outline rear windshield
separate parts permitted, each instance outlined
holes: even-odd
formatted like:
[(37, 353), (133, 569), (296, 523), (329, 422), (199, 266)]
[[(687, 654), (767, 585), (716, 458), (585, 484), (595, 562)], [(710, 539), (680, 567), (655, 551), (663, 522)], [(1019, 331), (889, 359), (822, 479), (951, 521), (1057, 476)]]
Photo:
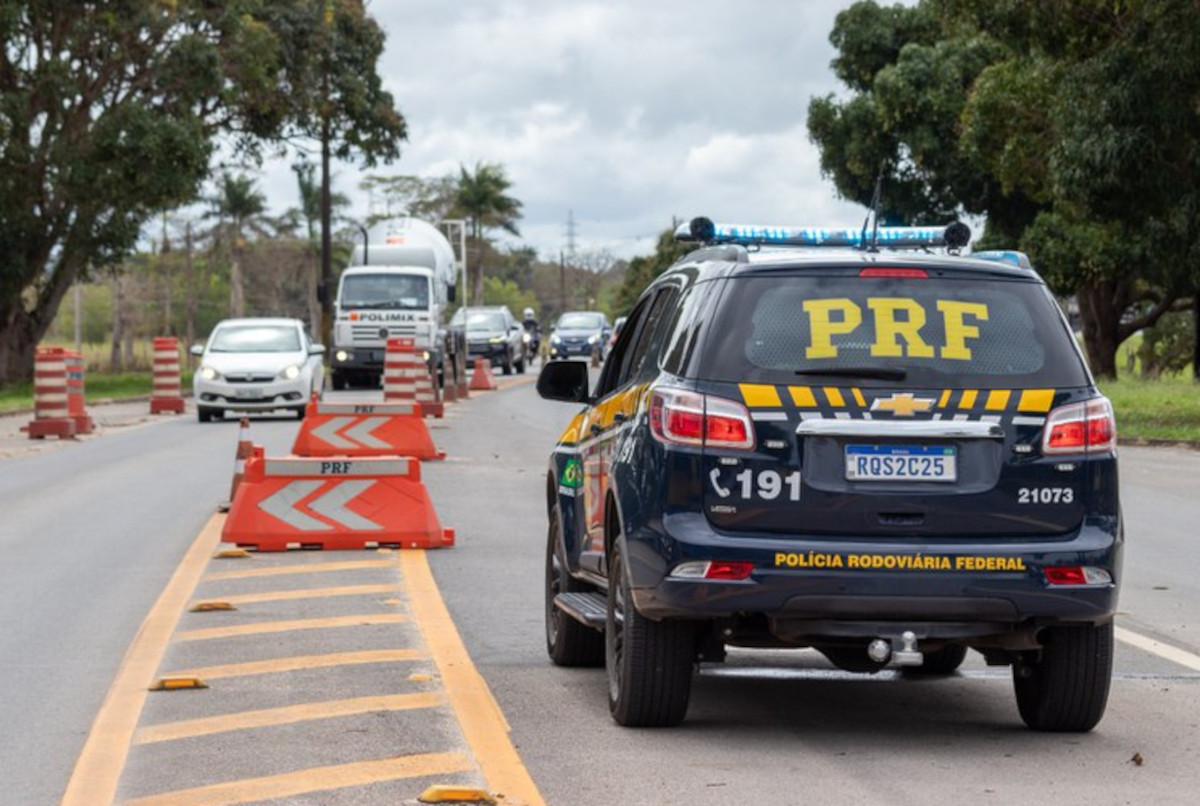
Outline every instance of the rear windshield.
[(782, 276), (743, 277), (730, 282), (706, 342), (699, 372), (704, 379), (777, 383), (851, 383), (862, 386), (935, 386), (947, 388), (1008, 387), (1019, 388), (1063, 387), (1087, 384), (1087, 377), (1053, 300), (1042, 285), (1033, 282), (965, 279), (861, 278), (857, 276)]

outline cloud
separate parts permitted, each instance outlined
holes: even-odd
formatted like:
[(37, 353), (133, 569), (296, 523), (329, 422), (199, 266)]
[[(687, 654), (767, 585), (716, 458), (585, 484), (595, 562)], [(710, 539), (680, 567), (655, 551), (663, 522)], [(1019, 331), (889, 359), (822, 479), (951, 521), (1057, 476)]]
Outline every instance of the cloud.
[[(523, 239), (547, 256), (565, 248), (568, 211), (573, 211), (580, 248), (607, 248), (623, 257), (647, 252), (674, 217), (700, 213), (729, 220), (777, 223), (844, 223), (861, 220), (862, 208), (836, 200), (831, 184), (820, 176), (817, 152), (808, 139), (805, 124), (809, 98), (839, 89), (828, 65), (834, 53), (827, 37), (842, 0), (761, 0), (752, 4), (697, 0), (578, 2), (543, 0), (508, 1), (376, 0), (368, 8), (388, 34), (380, 71), (410, 127), (400, 162), (374, 172), (437, 176), (483, 161), (502, 164), (524, 206)], [(286, 165), (272, 164), (264, 174), (263, 184), (276, 206), (294, 205), (295, 181)], [(337, 188), (351, 197), (360, 216), (368, 203), (357, 185), (364, 173), (351, 164), (337, 167)]]

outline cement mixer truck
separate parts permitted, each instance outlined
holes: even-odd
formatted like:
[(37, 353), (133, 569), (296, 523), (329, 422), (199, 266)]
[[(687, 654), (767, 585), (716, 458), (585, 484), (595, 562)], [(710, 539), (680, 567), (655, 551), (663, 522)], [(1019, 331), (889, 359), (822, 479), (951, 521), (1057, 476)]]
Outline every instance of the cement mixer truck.
[(355, 248), (349, 265), (340, 276), (337, 291), (330, 366), (333, 389), (339, 390), (355, 386), (378, 387), (383, 371), (387, 338), (412, 337), (434, 372), (440, 375), (444, 356), (440, 334), (446, 305), (455, 299), (456, 265), (453, 249), (444, 235), (432, 224), (410, 217), (383, 221), (368, 229), (365, 243)]

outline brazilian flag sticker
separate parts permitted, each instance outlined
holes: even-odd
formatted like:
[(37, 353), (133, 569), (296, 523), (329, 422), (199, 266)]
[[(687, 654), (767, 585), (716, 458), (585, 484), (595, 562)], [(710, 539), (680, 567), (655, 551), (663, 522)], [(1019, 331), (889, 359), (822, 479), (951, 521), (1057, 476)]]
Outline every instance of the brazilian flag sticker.
[(583, 478), (580, 460), (576, 459), (569, 459), (562, 470), (561, 485), (571, 488), (580, 488), (583, 483)]

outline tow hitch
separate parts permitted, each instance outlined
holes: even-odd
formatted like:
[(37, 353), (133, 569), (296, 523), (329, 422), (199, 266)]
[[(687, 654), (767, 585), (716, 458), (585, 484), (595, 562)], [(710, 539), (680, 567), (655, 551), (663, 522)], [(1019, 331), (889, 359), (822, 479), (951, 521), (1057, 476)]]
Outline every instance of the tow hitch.
[(924, 660), (923, 652), (917, 650), (917, 637), (912, 631), (906, 631), (901, 634), (899, 649), (894, 648), (892, 640), (885, 638), (877, 638), (871, 641), (867, 649), (868, 656), (875, 663), (893, 666), (920, 666)]

